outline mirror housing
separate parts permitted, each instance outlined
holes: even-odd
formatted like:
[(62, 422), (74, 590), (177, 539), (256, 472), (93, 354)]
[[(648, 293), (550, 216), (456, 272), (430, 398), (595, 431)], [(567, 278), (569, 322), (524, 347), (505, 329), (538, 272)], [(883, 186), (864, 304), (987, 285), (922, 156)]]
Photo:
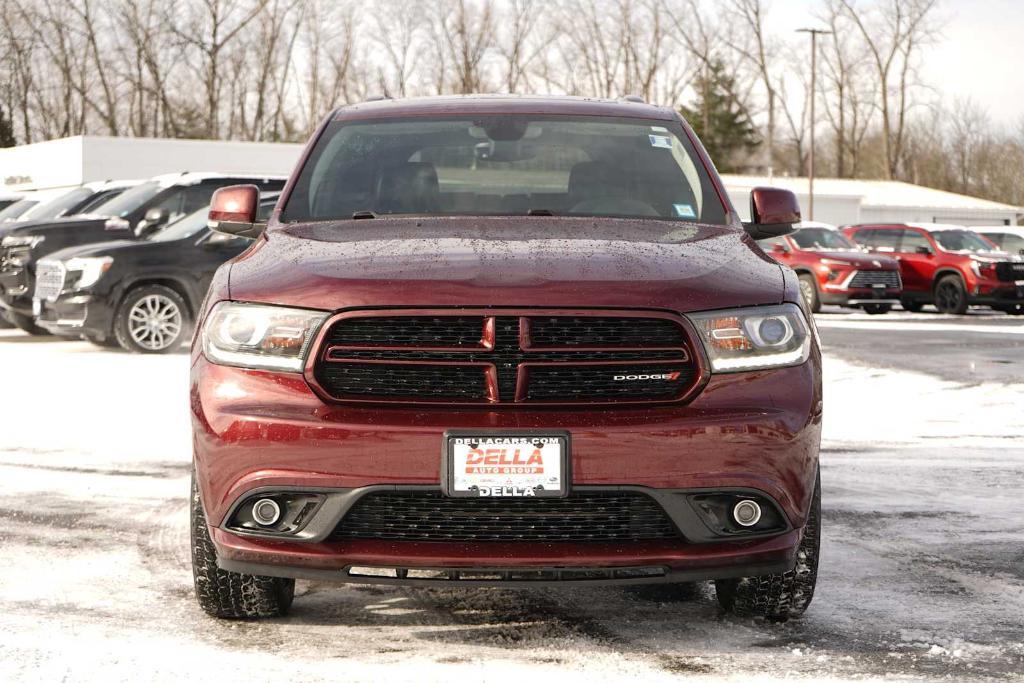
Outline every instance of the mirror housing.
[(260, 192), (256, 185), (247, 184), (224, 187), (216, 190), (212, 196), (207, 227), (216, 232), (234, 236), (257, 238), (266, 227), (266, 223), (257, 223), (256, 218), (259, 206)]
[(147, 211), (144, 217), (135, 227), (134, 232), (136, 237), (142, 239), (154, 233), (168, 222), (170, 215), (169, 211), (164, 208), (152, 208)]
[(772, 244), (772, 251), (775, 253), (787, 254), (790, 250), (784, 244), (778, 243)]
[(756, 187), (751, 190), (750, 203), (751, 222), (744, 222), (744, 229), (755, 240), (781, 236), (793, 232), (795, 224), (800, 222), (801, 216), (798, 202), (792, 191), (771, 187)]
[(933, 251), (930, 247), (921, 245), (916, 247), (914, 253), (922, 255), (932, 255)]

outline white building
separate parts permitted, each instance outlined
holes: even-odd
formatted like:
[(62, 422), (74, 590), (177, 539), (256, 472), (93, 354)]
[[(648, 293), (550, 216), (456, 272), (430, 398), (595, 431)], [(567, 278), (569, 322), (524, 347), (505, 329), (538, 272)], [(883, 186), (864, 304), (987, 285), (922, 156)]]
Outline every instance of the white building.
[(76, 186), (85, 182), (113, 179), (145, 179), (159, 174), (189, 171), (250, 173), (274, 175), (289, 175), (296, 164), (303, 147), (297, 144), (91, 136), (76, 136), (61, 139), (0, 149), (0, 191), (12, 191)]
[[(1015, 225), (1024, 214), (1024, 208), (897, 181), (816, 178), (814, 185), (814, 220), (839, 225), (878, 222), (904, 223), (909, 222), (969, 225)], [(774, 186), (792, 190), (799, 200), (805, 219), (809, 218), (808, 178), (731, 175), (723, 175), (723, 180), (732, 201), (745, 220), (749, 218), (749, 195), (752, 188), (759, 186)]]

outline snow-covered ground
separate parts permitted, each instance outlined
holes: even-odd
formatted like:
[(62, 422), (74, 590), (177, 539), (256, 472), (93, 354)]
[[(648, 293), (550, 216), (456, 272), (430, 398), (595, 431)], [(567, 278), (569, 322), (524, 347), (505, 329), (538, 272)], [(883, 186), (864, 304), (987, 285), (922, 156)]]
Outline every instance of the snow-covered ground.
[[(822, 455), (825, 531), (819, 590), (806, 618), (781, 625), (721, 616), (709, 587), (684, 600), (657, 590), (581, 588), (528, 591), (359, 587), (301, 583), (292, 617), (264, 622), (222, 622), (202, 616), (191, 595), (186, 502), (189, 462), (187, 356), (139, 357), (72, 342), (39, 340), (0, 330), (0, 572), (0, 680), (277, 680), (655, 680), (677, 679), (754, 681), (801, 677), (817, 680), (1020, 679), (1024, 674), (1024, 534), (1020, 501), (1024, 476), (1024, 344), (1020, 319), (988, 317), (966, 320), (832, 315), (818, 318), (826, 350), (826, 422)], [(956, 337), (958, 325), (977, 327), (1013, 364), (999, 365), (1002, 381), (963, 381), (938, 371), (921, 372), (863, 351), (865, 338), (915, 346), (927, 353), (946, 336)], [(951, 342), (941, 352), (970, 363), (972, 345)]]

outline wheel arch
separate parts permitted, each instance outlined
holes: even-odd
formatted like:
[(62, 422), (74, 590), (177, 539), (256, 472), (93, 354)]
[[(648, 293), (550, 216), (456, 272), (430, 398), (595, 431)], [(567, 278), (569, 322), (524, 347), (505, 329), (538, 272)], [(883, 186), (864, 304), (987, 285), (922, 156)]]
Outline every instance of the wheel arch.
[(947, 266), (937, 269), (934, 275), (931, 288), (933, 292), (941, 280), (948, 275), (955, 275), (960, 279), (964, 287), (965, 293), (967, 290), (967, 277), (958, 268)]

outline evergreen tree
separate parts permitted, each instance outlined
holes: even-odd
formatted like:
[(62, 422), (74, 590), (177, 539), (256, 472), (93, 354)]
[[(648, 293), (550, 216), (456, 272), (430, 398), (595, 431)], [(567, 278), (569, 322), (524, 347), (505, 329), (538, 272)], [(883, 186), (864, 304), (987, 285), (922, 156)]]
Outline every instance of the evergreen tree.
[(0, 105), (0, 148), (12, 147), (17, 144), (14, 133), (13, 124), (11, 120), (7, 115), (2, 105)]
[(750, 165), (747, 159), (761, 142), (745, 106), (735, 94), (735, 79), (726, 72), (723, 63), (715, 61), (697, 79), (695, 85), (697, 98), (692, 107), (681, 106), (681, 113), (700, 138), (720, 172), (737, 172)]

